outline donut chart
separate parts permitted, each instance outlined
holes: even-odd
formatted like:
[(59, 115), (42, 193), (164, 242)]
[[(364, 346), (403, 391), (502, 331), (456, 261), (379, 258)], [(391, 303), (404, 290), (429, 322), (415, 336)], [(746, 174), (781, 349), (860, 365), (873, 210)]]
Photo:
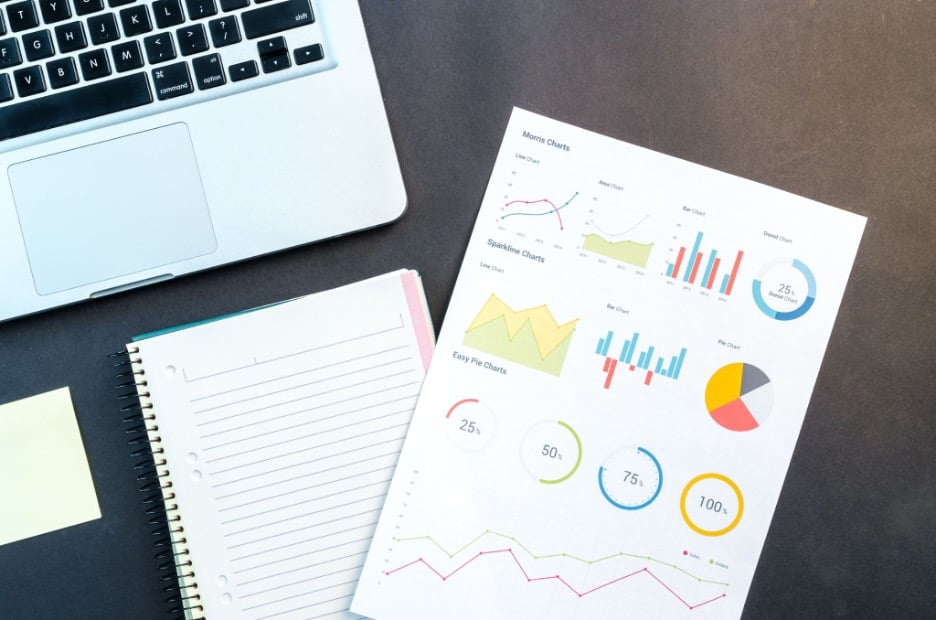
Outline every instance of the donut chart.
[(774, 393), (772, 383), (767, 375), (759, 368), (749, 363), (737, 362), (722, 367), (711, 376), (705, 389), (705, 405), (712, 419), (723, 428), (737, 432), (751, 431), (762, 425), (768, 418), (772, 410)]
[(764, 265), (752, 283), (752, 289), (754, 300), (758, 308), (767, 316), (779, 321), (788, 321), (796, 319), (806, 314), (815, 302), (817, 286), (815, 276), (810, 268), (800, 260), (793, 258), (779, 258), (771, 261)]

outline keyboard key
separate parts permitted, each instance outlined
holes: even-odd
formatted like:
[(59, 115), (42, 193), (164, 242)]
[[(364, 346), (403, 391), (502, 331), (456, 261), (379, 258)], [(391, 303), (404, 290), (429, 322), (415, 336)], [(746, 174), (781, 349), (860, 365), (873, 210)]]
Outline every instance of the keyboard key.
[(22, 58), (20, 52), (18, 41), (14, 38), (0, 39), (0, 68), (5, 68), (15, 66), (22, 63)]
[(209, 30), (214, 47), (221, 47), (237, 43), (241, 41), (241, 35), (235, 16), (226, 16), (209, 22)]
[(39, 7), (43, 20), (47, 25), (55, 22), (62, 21), (71, 17), (71, 12), (68, 0), (39, 0)]
[(47, 71), (51, 88), (56, 89), (75, 84), (78, 80), (76, 66), (72, 58), (67, 57), (54, 60), (47, 63)]
[(258, 53), (261, 58), (266, 57), (279, 55), (288, 52), (285, 37), (280, 36), (260, 41), (257, 44)]
[(144, 38), (144, 45), (149, 64), (155, 64), (176, 58), (176, 54), (171, 33), (164, 32)]
[(214, 0), (186, 0), (186, 5), (190, 19), (199, 19), (212, 16), (218, 13)]
[(119, 73), (142, 67), (144, 62), (140, 46), (137, 41), (129, 41), (112, 46), (111, 50), (114, 62), (114, 68)]
[(165, 28), (181, 24), (184, 20), (184, 16), (181, 4), (179, 0), (156, 0), (152, 3), (152, 7), (156, 23), (159, 28)]
[(204, 26), (200, 23), (181, 28), (176, 31), (180, 53), (185, 56), (205, 51), (208, 49), (207, 35)]
[(46, 88), (43, 74), (40, 66), (30, 66), (16, 70), (13, 73), (17, 91), (20, 97), (25, 97), (43, 92)]
[(140, 106), (153, 101), (146, 74), (141, 72), (109, 80), (102, 81), (78, 88), (63, 91), (39, 98), (22, 101), (0, 108), (0, 140), (4, 140)]
[(77, 15), (81, 16), (100, 11), (104, 9), (104, 5), (103, 0), (74, 0), (75, 7)]
[(204, 90), (216, 87), (225, 84), (226, 80), (223, 66), (219, 54), (211, 54), (193, 59), (192, 63), (195, 76), (195, 81), (200, 90)]
[(163, 100), (180, 96), (193, 92), (193, 88), (188, 68), (187, 63), (183, 61), (152, 70), (154, 87), (158, 99)]
[(0, 74), (0, 102), (10, 101), (14, 97), (10, 79), (8, 74)]
[(111, 71), (106, 49), (95, 49), (79, 54), (78, 58), (83, 78), (88, 81), (104, 77), (110, 75)]
[(6, 28), (2, 12), (0, 12), (0, 35), (6, 34)]
[(113, 8), (133, 3), (136, 0), (109, 0), (109, 6)]
[(9, 25), (12, 32), (17, 32), (35, 27), (39, 24), (37, 11), (31, 0), (23, 2), (18, 2), (11, 4), (6, 7)]
[(220, 0), (220, 5), (222, 10), (226, 12), (246, 7), (249, 5), (249, 0)]
[(257, 64), (254, 60), (238, 63), (230, 66), (229, 71), (232, 83), (250, 78), (255, 77), (259, 74)]
[(281, 2), (246, 11), (242, 15), (245, 36), (249, 39), (257, 38), (273, 34), (315, 22), (309, 0), (286, 0), (285, 2)]
[(271, 73), (289, 68), (291, 64), (288, 52), (283, 52), (276, 55), (261, 57), (261, 63), (264, 73)]
[(132, 37), (152, 31), (152, 23), (150, 18), (149, 11), (146, 5), (139, 5), (120, 10), (120, 17), (125, 36)]
[(32, 32), (23, 35), (22, 40), (25, 53), (27, 60), (34, 61), (52, 56), (54, 52), (50, 30), (40, 30)]
[(100, 45), (112, 42), (119, 38), (119, 33), (116, 19), (113, 13), (104, 13), (106, 14), (96, 15), (88, 19), (88, 31), (92, 44), (96, 45)]
[(56, 40), (58, 44), (59, 51), (65, 53), (72, 52), (87, 47), (87, 41), (82, 23), (80, 22), (72, 22), (55, 27)]
[(321, 60), (324, 58), (324, 51), (321, 43), (298, 48), (294, 51), (294, 58), (297, 65), (305, 64)]

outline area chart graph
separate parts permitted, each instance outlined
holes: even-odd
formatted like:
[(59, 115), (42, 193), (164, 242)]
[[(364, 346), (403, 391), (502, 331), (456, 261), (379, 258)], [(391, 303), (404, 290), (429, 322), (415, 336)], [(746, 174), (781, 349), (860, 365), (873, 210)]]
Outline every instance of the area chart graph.
[(630, 240), (614, 241), (607, 239), (596, 233), (589, 233), (585, 237), (582, 247), (585, 250), (611, 259), (620, 262), (633, 265), (640, 268), (646, 268), (654, 243), (640, 243)]
[(559, 324), (545, 304), (517, 311), (492, 294), (466, 330), (463, 341), (466, 346), (522, 365), (532, 369), (556, 376), (560, 374), (578, 319)]

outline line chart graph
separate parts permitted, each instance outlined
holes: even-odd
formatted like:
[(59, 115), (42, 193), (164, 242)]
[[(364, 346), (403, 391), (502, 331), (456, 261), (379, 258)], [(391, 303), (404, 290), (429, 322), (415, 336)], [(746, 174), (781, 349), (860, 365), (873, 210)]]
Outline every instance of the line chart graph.
[(560, 574), (553, 574), (537, 576), (531, 576), (512, 549), (506, 548), (480, 551), (470, 558), (447, 573), (443, 573), (421, 557), (395, 568), (385, 571), (385, 575), (390, 576), (400, 572), (420, 565), (424, 566), (442, 580), (446, 581), (476, 561), (482, 558), (491, 558), (497, 556), (508, 556), (512, 561), (528, 583), (554, 581), (559, 583), (579, 598), (584, 597), (619, 583), (641, 575), (645, 575), (661, 587), (690, 611), (711, 604), (724, 598), (728, 595), (723, 592), (711, 598), (692, 603), (688, 601), (648, 568), (644, 567), (588, 588), (580, 589), (576, 587)]
[[(463, 575), (467, 580), (496, 570), (502, 579), (506, 578), (505, 572), (517, 571), (526, 583), (554, 583), (578, 600), (625, 582), (637, 585), (641, 591), (646, 591), (648, 586), (673, 599), (689, 611), (715, 603), (727, 597), (730, 583), (701, 576), (673, 563), (646, 555), (622, 551), (588, 557), (564, 551), (539, 553), (513, 535), (486, 529), (456, 547), (447, 547), (431, 536), (393, 537), (401, 552), (412, 545), (415, 557), (383, 571), (387, 578), (418, 570), (426, 571), (444, 583)], [(686, 594), (690, 588), (695, 595)]]
[(559, 205), (549, 198), (541, 198), (530, 200), (517, 199), (506, 202), (503, 206), (500, 221), (518, 217), (532, 217), (555, 216), (560, 230), (564, 230), (565, 226), (563, 222), (561, 211), (571, 205), (579, 195), (578, 190), (566, 200)]

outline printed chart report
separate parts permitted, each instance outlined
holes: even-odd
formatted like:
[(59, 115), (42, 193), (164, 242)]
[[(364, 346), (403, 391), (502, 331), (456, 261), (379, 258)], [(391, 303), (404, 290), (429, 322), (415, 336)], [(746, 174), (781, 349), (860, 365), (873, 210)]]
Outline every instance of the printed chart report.
[(516, 109), (509, 122), (387, 500), (355, 596), (352, 611), (383, 620), (423, 617), (467, 618), (594, 618), (601, 617), (722, 619), (740, 616), (865, 224), (863, 217)]

